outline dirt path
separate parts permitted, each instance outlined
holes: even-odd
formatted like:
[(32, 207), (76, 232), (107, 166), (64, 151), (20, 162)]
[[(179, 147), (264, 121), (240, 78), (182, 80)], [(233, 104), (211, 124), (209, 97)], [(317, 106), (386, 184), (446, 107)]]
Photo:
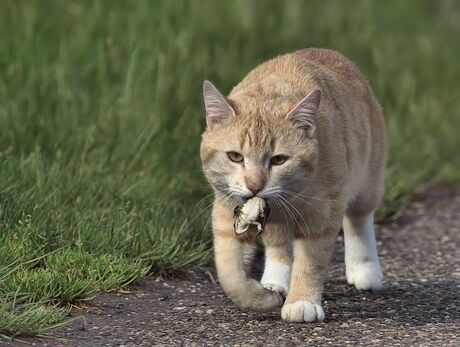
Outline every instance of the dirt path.
[(91, 309), (87, 312), (73, 312), (84, 317), (58, 332), (58, 339), (48, 340), (31, 339), (27, 340), (37, 346), (88, 346), (223, 345), (379, 345), (406, 346), (411, 345), (460, 346), (460, 320), (460, 256), (458, 246), (460, 239), (460, 192), (441, 189), (432, 191), (422, 200), (410, 204), (402, 216), (393, 223), (380, 227), (378, 235), (380, 253), (385, 275), (384, 291), (376, 293), (359, 292), (346, 284), (343, 260), (343, 240), (339, 238), (324, 296), (324, 307), (327, 317), (325, 322), (312, 324), (288, 324), (281, 321), (279, 312), (265, 314), (241, 311), (226, 298), (217, 284), (201, 273), (190, 273), (190, 280), (170, 280), (163, 282), (150, 278), (131, 288), (129, 293), (103, 294), (91, 302)]

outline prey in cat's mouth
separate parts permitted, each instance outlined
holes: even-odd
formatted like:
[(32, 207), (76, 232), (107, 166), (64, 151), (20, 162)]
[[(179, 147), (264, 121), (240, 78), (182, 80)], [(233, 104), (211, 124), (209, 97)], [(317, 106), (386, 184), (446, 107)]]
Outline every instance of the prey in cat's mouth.
[(270, 213), (270, 208), (266, 201), (259, 197), (255, 196), (246, 200), (241, 204), (235, 207), (234, 212), (234, 216), (235, 220), (234, 225), (234, 231), (236, 235), (241, 235), (245, 234), (248, 230), (252, 229), (256, 232), (256, 236), (260, 234), (263, 230)]

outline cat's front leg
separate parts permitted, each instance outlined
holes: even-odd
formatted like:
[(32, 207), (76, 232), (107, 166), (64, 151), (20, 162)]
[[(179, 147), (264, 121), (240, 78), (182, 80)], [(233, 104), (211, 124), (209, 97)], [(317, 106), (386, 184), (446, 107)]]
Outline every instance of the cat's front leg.
[(277, 292), (268, 290), (261, 285), (261, 283), (250, 277), (248, 271), (256, 249), (255, 243), (247, 239), (236, 236), (233, 229), (233, 215), (223, 207), (215, 205), (213, 213), (213, 227), (214, 241), (215, 263), (220, 284), (227, 295), (236, 303), (241, 307), (261, 311), (266, 311), (282, 305), (283, 299), (281, 295)]
[(290, 233), (284, 226), (277, 224), (273, 224), (271, 225), (267, 225), (266, 229), (262, 235), (263, 242), (265, 247), (265, 263), (263, 275), (261, 279), (261, 282), (264, 287), (270, 290), (280, 292), (285, 298), (288, 294), (292, 265), (292, 242)]
[(294, 259), (289, 292), (281, 313), (284, 320), (292, 322), (307, 322), (320, 321), (324, 320), (325, 316), (321, 303), (323, 284), (327, 271), (330, 256), (333, 249), (338, 231), (338, 229), (331, 229), (318, 234), (298, 237), (294, 241)]

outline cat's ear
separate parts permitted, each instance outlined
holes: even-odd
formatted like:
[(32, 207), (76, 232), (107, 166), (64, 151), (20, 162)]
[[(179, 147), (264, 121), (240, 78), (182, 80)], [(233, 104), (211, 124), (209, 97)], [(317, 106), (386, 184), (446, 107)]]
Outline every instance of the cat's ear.
[(291, 120), (295, 127), (302, 129), (306, 131), (309, 137), (313, 136), (316, 126), (316, 117), (319, 109), (321, 98), (321, 91), (318, 89), (312, 92), (302, 99), (287, 115), (287, 119)]
[(226, 99), (217, 89), (211, 82), (205, 80), (203, 83), (203, 94), (206, 112), (206, 121), (208, 129), (211, 129), (215, 126), (219, 124), (227, 118), (233, 116), (235, 116), (235, 112)]

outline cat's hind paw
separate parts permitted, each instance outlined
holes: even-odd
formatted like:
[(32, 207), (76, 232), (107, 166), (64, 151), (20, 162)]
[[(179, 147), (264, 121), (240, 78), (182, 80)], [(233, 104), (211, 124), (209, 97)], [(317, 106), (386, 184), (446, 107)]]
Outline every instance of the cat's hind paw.
[(351, 265), (347, 265), (346, 274), (348, 283), (355, 286), (359, 290), (379, 290), (382, 286), (383, 275), (380, 266), (377, 262), (370, 262), (368, 263), (363, 263)]
[(319, 304), (313, 304), (304, 300), (289, 303), (285, 303), (282, 309), (281, 314), (283, 320), (290, 322), (306, 322), (323, 321), (325, 318), (325, 314), (322, 308)]

